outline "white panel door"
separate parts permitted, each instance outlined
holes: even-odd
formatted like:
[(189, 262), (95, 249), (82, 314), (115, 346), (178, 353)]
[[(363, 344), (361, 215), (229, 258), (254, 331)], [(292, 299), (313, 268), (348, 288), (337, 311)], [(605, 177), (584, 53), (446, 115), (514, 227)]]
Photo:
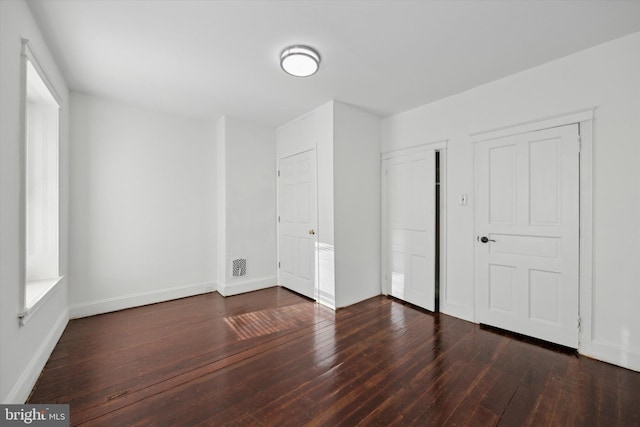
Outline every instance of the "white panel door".
[(435, 149), (426, 149), (412, 154), (395, 157), (385, 160), (383, 164), (384, 181), (383, 186), (383, 204), (384, 220), (382, 233), (384, 241), (383, 266), (386, 272), (388, 293), (395, 297), (432, 311), (435, 310)]
[(317, 215), (316, 202), (316, 165), (315, 150), (311, 150), (279, 160), (280, 173), (279, 180), (279, 277), (280, 285), (306, 296), (315, 299), (315, 271), (316, 221)]
[(578, 125), (570, 125), (481, 142), (475, 146), (476, 200), (476, 263), (477, 315), (480, 322), (574, 348), (578, 346), (579, 198), (579, 144)]

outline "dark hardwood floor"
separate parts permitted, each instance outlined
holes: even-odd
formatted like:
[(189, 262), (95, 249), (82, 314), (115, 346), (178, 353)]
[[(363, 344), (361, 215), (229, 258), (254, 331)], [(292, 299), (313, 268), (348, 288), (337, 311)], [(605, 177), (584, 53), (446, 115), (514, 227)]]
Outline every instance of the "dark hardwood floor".
[(540, 426), (640, 426), (640, 374), (591, 359), (487, 329), (446, 315), (427, 313), (383, 296), (334, 312), (278, 287), (225, 299), (214, 293), (71, 321), (55, 349), (29, 399), (29, 403), (70, 403), (72, 425), (101, 426), (224, 426), (228, 425), (267, 426), (409, 425)]

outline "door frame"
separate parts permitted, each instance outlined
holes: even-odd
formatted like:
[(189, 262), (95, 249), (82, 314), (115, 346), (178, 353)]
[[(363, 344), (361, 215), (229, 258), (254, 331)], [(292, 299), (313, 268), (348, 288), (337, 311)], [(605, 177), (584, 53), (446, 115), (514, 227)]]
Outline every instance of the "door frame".
[[(590, 354), (592, 338), (592, 313), (593, 301), (592, 297), (593, 275), (593, 205), (592, 201), (593, 185), (593, 126), (595, 107), (560, 114), (490, 130), (478, 132), (471, 134), (474, 164), (473, 168), (474, 198), (479, 194), (476, 179), (475, 169), (476, 149), (477, 143), (508, 136), (517, 135), (557, 127), (574, 124), (579, 124), (579, 229), (578, 316), (576, 327), (578, 332), (578, 350), (582, 353)], [(474, 203), (474, 260), (473, 270), (474, 288), (473, 319), (478, 324), (477, 309), (478, 295), (476, 271), (477, 246), (475, 240), (477, 233), (477, 221), (478, 217), (477, 204)]]
[(391, 283), (389, 275), (390, 268), (388, 254), (390, 253), (391, 247), (385, 227), (388, 222), (389, 216), (388, 209), (387, 176), (384, 172), (383, 168), (385, 161), (398, 157), (412, 154), (427, 149), (433, 149), (440, 154), (440, 213), (440, 238), (438, 250), (440, 255), (439, 264), (439, 279), (440, 307), (442, 307), (442, 302), (446, 296), (446, 289), (447, 277), (446, 273), (447, 247), (447, 236), (446, 232), (447, 218), (447, 181), (446, 177), (447, 171), (447, 150), (448, 140), (438, 140), (436, 141), (416, 145), (404, 148), (386, 151), (381, 153), (380, 165), (381, 173), (381, 254), (381, 293), (384, 295), (389, 295), (391, 290)]
[(276, 242), (276, 271), (277, 269), (276, 279), (279, 287), (281, 278), (280, 273), (280, 203), (280, 162), (284, 159), (308, 152), (314, 151), (315, 167), (315, 173), (316, 201), (315, 205), (316, 209), (315, 247), (314, 256), (314, 285), (313, 298), (315, 302), (319, 302), (319, 271), (318, 267), (319, 263), (317, 246), (320, 233), (319, 215), (318, 178), (318, 153), (317, 144), (315, 146), (282, 156), (277, 156), (276, 167)]

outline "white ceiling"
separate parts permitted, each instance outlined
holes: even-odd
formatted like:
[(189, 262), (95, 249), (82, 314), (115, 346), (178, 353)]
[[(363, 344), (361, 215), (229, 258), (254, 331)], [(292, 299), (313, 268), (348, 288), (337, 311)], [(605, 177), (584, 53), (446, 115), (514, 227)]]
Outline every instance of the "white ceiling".
[[(179, 114), (214, 119), (223, 114), (277, 126), (333, 98), (386, 117), (640, 30), (640, 1), (299, 1), (125, 0), (27, 0), (64, 75), (73, 90)], [(321, 71), (309, 78), (294, 78), (281, 71), (278, 60), (280, 51), (290, 44), (308, 44), (318, 50), (322, 57)]]

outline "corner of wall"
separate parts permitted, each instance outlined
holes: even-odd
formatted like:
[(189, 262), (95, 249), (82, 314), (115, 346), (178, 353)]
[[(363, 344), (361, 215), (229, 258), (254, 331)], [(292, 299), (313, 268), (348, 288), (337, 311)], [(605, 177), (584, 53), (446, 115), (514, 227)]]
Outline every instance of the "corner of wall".
[(45, 338), (30, 359), (28, 364), (4, 400), (4, 403), (24, 403), (29, 396), (56, 345), (63, 333), (69, 321), (69, 310), (64, 310), (60, 315), (51, 328)]
[(333, 120), (334, 143), (333, 162), (334, 191), (336, 307), (344, 307), (381, 294), (380, 265), (381, 230), (380, 147), (380, 129), (381, 121), (378, 117), (347, 104), (335, 101)]
[(226, 116), (223, 116), (218, 119), (216, 126), (216, 154), (217, 172), (216, 183), (217, 193), (216, 210), (217, 216), (216, 235), (217, 239), (216, 258), (216, 271), (218, 286), (225, 284), (227, 271), (226, 264), (226, 203), (226, 151), (225, 147), (226, 141)]
[(240, 281), (230, 281), (226, 283), (219, 283), (217, 290), (222, 296), (226, 297), (273, 287), (278, 285), (276, 275), (271, 277), (267, 277)]
[[(273, 286), (276, 282), (276, 133), (275, 128), (225, 116), (218, 121), (217, 144), (218, 152), (218, 237), (217, 272), (219, 293), (226, 296)], [(246, 276), (239, 278), (231, 276), (232, 267), (231, 263), (234, 258), (243, 258), (247, 260)]]

